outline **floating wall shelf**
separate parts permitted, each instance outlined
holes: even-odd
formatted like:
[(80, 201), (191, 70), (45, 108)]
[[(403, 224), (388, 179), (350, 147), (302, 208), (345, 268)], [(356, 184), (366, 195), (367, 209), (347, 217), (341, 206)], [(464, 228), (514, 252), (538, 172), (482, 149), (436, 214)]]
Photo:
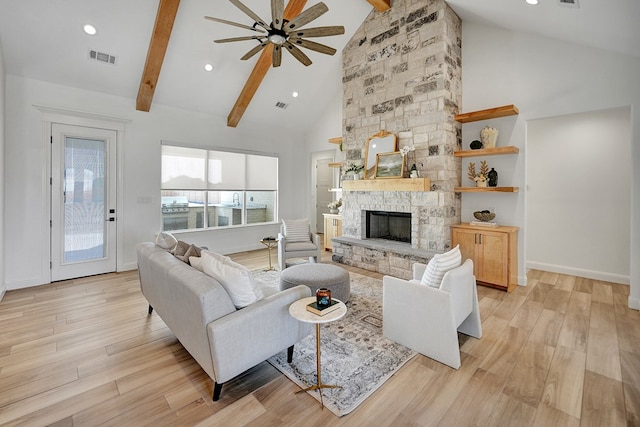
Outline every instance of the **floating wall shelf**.
[(519, 187), (455, 187), (453, 192), (493, 192), (512, 193), (519, 192)]
[(473, 157), (495, 155), (519, 154), (519, 148), (514, 146), (503, 146), (505, 147), (500, 147), (483, 149), (471, 150), (455, 151), (454, 154), (455, 157)]
[(335, 144), (341, 144), (343, 142), (343, 138), (341, 137), (336, 137), (335, 138), (331, 138), (327, 141), (330, 143)]
[(471, 112), (458, 114), (454, 116), (455, 120), (461, 123), (465, 123), (496, 118), (504, 117), (506, 116), (517, 115), (519, 112), (518, 108), (512, 104), (499, 107)]

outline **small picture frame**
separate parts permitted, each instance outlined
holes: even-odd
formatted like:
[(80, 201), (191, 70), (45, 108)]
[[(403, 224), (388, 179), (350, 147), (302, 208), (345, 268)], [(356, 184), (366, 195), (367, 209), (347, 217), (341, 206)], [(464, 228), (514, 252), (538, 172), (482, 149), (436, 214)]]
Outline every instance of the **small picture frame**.
[(401, 152), (397, 151), (398, 152), (382, 153), (378, 153), (376, 159), (375, 178), (403, 178), (404, 162), (404, 157)]

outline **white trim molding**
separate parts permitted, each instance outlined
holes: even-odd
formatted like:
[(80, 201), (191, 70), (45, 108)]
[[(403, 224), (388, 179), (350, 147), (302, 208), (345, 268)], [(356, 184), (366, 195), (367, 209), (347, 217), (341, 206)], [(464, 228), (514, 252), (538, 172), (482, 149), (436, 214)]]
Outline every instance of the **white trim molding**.
[(591, 279), (615, 283), (629, 285), (630, 283), (630, 276), (621, 275), (617, 274), (584, 269), (558, 265), (528, 261), (526, 264), (528, 269), (534, 269), (556, 273), (571, 275)]

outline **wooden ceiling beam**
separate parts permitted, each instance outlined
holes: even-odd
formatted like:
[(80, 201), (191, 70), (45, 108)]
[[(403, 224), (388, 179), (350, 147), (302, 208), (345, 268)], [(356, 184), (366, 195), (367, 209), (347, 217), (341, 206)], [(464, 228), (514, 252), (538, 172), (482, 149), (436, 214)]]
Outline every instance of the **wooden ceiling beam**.
[[(249, 104), (254, 96), (272, 64), (272, 45), (270, 44), (263, 49), (263, 50), (236, 102), (228, 116), (227, 121), (227, 126), (232, 127), (236, 127), (247, 109)], [(290, 0), (287, 5), (284, 12), (284, 19), (291, 20), (301, 13), (307, 1), (308, 0)]]
[(385, 12), (385, 11), (390, 9), (391, 5), (390, 4), (391, 0), (366, 0), (379, 12)]
[(160, 0), (159, 4), (152, 36), (150, 42), (145, 65), (140, 84), (136, 102), (136, 110), (148, 112), (150, 109), (170, 37), (177, 13), (180, 0)]

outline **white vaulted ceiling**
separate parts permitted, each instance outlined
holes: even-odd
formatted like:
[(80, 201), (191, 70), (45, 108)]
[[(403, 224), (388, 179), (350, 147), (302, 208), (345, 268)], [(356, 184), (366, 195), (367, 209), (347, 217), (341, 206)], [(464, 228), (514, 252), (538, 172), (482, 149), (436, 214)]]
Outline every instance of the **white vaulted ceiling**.
[[(158, 6), (158, 0), (0, 0), (0, 39), (2, 43), (7, 74), (136, 99)], [(255, 41), (215, 44), (214, 39), (249, 35), (247, 30), (205, 20), (206, 15), (251, 25), (250, 19), (226, 0), (182, 0), (180, 5), (151, 108), (157, 103), (227, 117), (257, 59), (257, 55), (248, 61), (241, 61), (240, 57), (255, 45)], [(341, 96), (341, 50), (373, 8), (366, 0), (324, 0), (330, 11), (305, 27), (343, 25), (347, 29), (345, 35), (314, 39), (339, 50), (333, 57), (305, 50), (314, 63), (306, 68), (285, 51), (281, 67), (269, 70), (239, 125), (246, 121), (279, 123), (285, 128), (304, 130), (324, 111), (330, 99)], [(611, 50), (640, 57), (640, 28), (635, 21), (640, 15), (640, 0), (579, 0), (580, 7), (576, 9), (559, 6), (559, 0), (543, 0), (535, 7), (527, 6), (523, 0), (450, 0), (449, 3), (464, 21), (472, 21)], [(243, 0), (245, 4), (270, 23), (270, 0)], [(116, 66), (88, 60), (88, 53), (91, 49), (117, 56)], [(82, 27), (87, 23), (94, 25), (99, 32), (93, 37), (83, 34)], [(214, 72), (205, 72), (203, 68), (208, 61), (215, 66)], [(290, 104), (286, 111), (274, 107), (280, 101)], [(291, 96), (293, 90), (301, 93), (297, 99)], [(305, 9), (318, 1), (310, 0)]]

